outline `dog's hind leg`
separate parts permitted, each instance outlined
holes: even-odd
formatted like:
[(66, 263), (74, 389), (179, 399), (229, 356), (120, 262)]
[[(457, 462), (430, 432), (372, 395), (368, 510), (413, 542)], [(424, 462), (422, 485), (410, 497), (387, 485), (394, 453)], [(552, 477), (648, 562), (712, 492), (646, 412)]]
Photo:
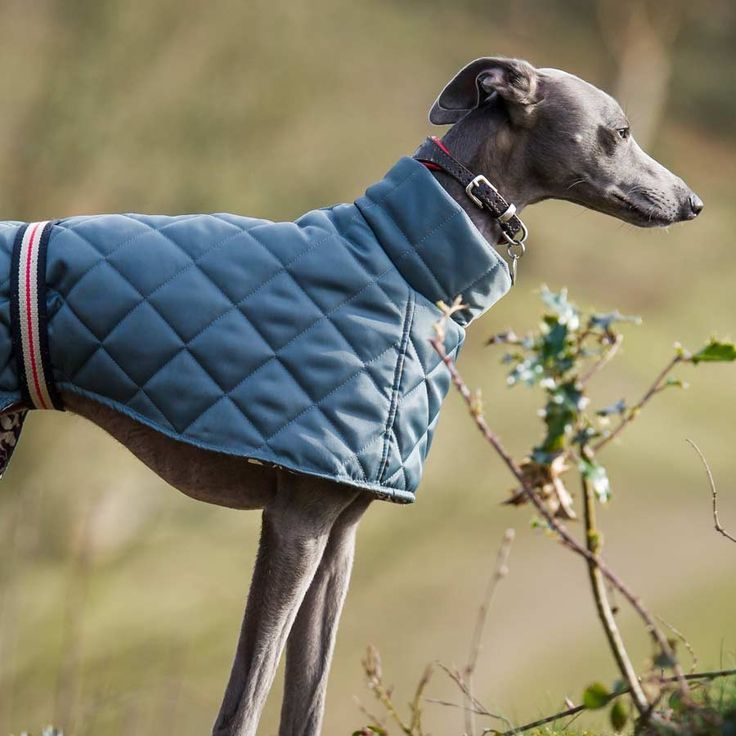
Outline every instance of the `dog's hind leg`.
[(287, 642), (284, 696), (279, 734), (283, 736), (316, 736), (320, 733), (328, 676), (341, 612), (347, 592), (353, 561), (357, 524), (371, 501), (370, 495), (362, 492), (341, 514), (333, 525), (325, 551), (314, 578), (301, 605)]
[(259, 549), (234, 664), (221, 708), (213, 730), (214, 736), (255, 736), (261, 712), (272, 683), (280, 656), (297, 613), (321, 560), (334, 522), (361, 492), (350, 488), (310, 477), (280, 473), (274, 498), (265, 506)]

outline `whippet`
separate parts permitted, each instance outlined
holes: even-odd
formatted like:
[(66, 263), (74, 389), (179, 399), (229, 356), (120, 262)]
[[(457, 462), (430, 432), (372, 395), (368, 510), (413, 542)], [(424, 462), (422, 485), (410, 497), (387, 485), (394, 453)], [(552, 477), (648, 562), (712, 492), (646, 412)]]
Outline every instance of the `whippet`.
[[(191, 442), (135, 412), (122, 412), (114, 401), (99, 401), (92, 389), (74, 391), (59, 383), (58, 404), (105, 429), (169, 484), (195, 499), (238, 509), (262, 509), (263, 517), (259, 548), (234, 663), (213, 732), (217, 736), (254, 736), (284, 647), (286, 651), (285, 689), (280, 724), (280, 736), (311, 736), (320, 733), (328, 674), (339, 620), (349, 583), (357, 524), (383, 482), (390, 494), (406, 494), (393, 500), (411, 500), (411, 482), (391, 481), (391, 435), (400, 398), (403, 364), (399, 361), (378, 395), (386, 398), (388, 418), (377, 434), (378, 486), (361, 479), (358, 465), (345, 476), (305, 469), (294, 461), (268, 463), (272, 456), (254, 451), (250, 457), (267, 461), (259, 465), (229, 449), (217, 453), (207, 441)], [(451, 221), (469, 238), (481, 238), (492, 271), (508, 289), (509, 272), (493, 261), (497, 244), (508, 245), (514, 264), (523, 243), (518, 214), (527, 205), (551, 198), (567, 200), (641, 227), (664, 226), (697, 217), (704, 205), (685, 183), (641, 150), (619, 105), (606, 93), (570, 74), (554, 69), (537, 69), (522, 60), (481, 57), (462, 69), (443, 89), (428, 114), (431, 123), (451, 126), (432, 154), (425, 143), (418, 162), (403, 163), (402, 175), (387, 192), (362, 202), (345, 227), (378, 231), (387, 224), (370, 218), (402, 186), (415, 224), (439, 218), (433, 202), (447, 208), (447, 216), (432, 225), (394, 260), (432, 258), (433, 237)], [(434, 271), (417, 273), (434, 295), (433, 281), (442, 280), (442, 263), (466, 268), (474, 256), (456, 241)], [(26, 252), (30, 264), (34, 243), (42, 247), (47, 225), (19, 232), (20, 269)], [(57, 404), (35, 372), (25, 388), (42, 403)], [(409, 454), (400, 454), (395, 478), (405, 477)], [(403, 199), (395, 196), (393, 222), (403, 221)], [(21, 331), (19, 342), (33, 354), (33, 336)], [(417, 197), (403, 183), (413, 178), (423, 188)], [(406, 314), (429, 305), (408, 300)], [(33, 286), (29, 278), (16, 286), (23, 294)], [(404, 344), (404, 357), (424, 349)], [(406, 318), (402, 343), (412, 342)], [(67, 227), (84, 233), (84, 221)], [(457, 171), (473, 176), (468, 183)], [(464, 281), (471, 292), (476, 282)]]

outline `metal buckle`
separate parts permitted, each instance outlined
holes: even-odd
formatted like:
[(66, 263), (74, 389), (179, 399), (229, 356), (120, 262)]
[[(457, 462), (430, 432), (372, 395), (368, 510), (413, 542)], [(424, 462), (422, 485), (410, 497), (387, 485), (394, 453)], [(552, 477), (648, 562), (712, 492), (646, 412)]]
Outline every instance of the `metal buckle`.
[(475, 177), (467, 186), (465, 190), (467, 194), (470, 198), (479, 208), (484, 209), (484, 204), (480, 199), (472, 193), (472, 189), (482, 183), (486, 185), (495, 192), (498, 193), (498, 191), (489, 181), (484, 175), (480, 174)]

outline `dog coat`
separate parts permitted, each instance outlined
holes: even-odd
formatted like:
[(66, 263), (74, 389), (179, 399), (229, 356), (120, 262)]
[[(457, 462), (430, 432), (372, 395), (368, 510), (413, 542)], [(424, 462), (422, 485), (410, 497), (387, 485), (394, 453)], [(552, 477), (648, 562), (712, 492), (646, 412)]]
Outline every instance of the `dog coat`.
[(230, 214), (164, 216), (121, 214), (76, 217), (44, 223), (0, 223), (0, 377), (0, 465), (16, 442), (25, 408), (62, 409), (61, 392), (84, 395), (181, 442), (357, 486), (396, 502), (412, 502), (449, 382), (448, 372), (427, 341), (441, 312), (436, 303), (461, 296), (468, 309), (453, 315), (446, 326), (447, 351), (454, 356), (463, 344), (465, 326), (510, 290), (508, 267), (424, 165), (405, 157), (354, 203), (310, 211), (294, 222), (274, 222)]

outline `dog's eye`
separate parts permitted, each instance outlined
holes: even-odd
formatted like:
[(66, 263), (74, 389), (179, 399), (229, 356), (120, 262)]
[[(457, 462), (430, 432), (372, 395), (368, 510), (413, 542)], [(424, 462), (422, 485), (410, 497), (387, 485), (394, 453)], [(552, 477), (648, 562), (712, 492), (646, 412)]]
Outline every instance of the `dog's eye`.
[(624, 140), (628, 139), (630, 135), (630, 131), (629, 127), (625, 127), (623, 128), (617, 129), (616, 131), (619, 137)]

